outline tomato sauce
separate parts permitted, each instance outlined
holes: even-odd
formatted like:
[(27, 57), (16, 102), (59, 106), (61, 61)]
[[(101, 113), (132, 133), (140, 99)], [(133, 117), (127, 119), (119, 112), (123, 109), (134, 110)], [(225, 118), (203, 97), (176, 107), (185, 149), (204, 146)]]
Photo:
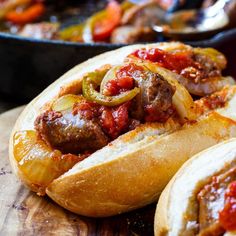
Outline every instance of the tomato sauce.
[(123, 92), (130, 90), (134, 88), (134, 76), (141, 73), (139, 72), (143, 71), (143, 69), (142, 67), (131, 63), (122, 67), (118, 70), (116, 74), (116, 78), (107, 82), (105, 86), (104, 93), (104, 94), (108, 96), (112, 96), (117, 95)]
[[(132, 128), (132, 120), (129, 116), (129, 108), (131, 104), (129, 101), (121, 105), (114, 107), (101, 106), (96, 103), (88, 101), (85, 101), (80, 103), (76, 103), (73, 108), (73, 115), (79, 114), (83, 116), (87, 119), (94, 119), (94, 118), (98, 119), (101, 126), (103, 130), (110, 138), (114, 139), (129, 129), (131, 124)], [(141, 74), (144, 68), (131, 63), (120, 68), (116, 73), (116, 78), (113, 79), (107, 82), (105, 86), (104, 93), (107, 96), (112, 96), (117, 95), (123, 92), (133, 89), (135, 85), (134, 75)]]
[[(125, 65), (119, 69), (116, 73), (116, 78), (113, 79), (109, 81), (105, 84), (105, 88), (103, 93), (108, 96), (112, 96), (117, 95), (123, 92), (133, 89), (135, 85), (135, 80), (140, 80), (145, 79), (145, 75), (146, 76), (144, 67), (132, 63)], [(144, 106), (145, 114), (144, 120), (147, 122), (164, 122), (174, 113), (174, 109), (173, 107), (169, 109), (164, 113), (158, 110), (154, 107), (150, 105), (150, 106)], [(108, 116), (107, 111), (105, 111), (107, 118)]]
[(173, 52), (171, 53), (157, 48), (153, 48), (148, 50), (146, 49), (140, 49), (135, 51), (132, 55), (143, 60), (147, 60), (158, 64), (163, 67), (179, 74), (181, 74), (182, 70), (183, 70), (188, 67), (192, 67), (197, 68), (198, 66), (191, 57), (191, 53), (187, 52), (188, 51), (178, 52)]
[(100, 122), (102, 126), (104, 131), (113, 139), (114, 139), (117, 137), (128, 128), (129, 120), (128, 107), (129, 109), (129, 103), (125, 103), (117, 107), (113, 108), (106, 107), (102, 106), (101, 109)]
[(165, 122), (170, 116), (174, 114), (175, 110), (173, 106), (168, 109), (165, 113), (161, 112), (160, 112), (153, 107), (151, 106), (146, 106), (145, 109), (146, 114), (145, 115), (145, 121), (148, 122)]
[(220, 223), (225, 230), (230, 230), (228, 231), (235, 230), (236, 230), (236, 181), (233, 181), (228, 187), (225, 193), (225, 202), (224, 207), (219, 213), (219, 219)]
[(79, 114), (89, 120), (90, 120), (98, 116), (98, 108), (100, 107), (97, 103), (88, 101), (83, 101), (79, 103), (75, 103), (73, 107), (73, 112), (72, 110), (73, 115)]
[(127, 127), (129, 126), (130, 120), (128, 112), (129, 106), (130, 108), (130, 103), (128, 102), (116, 107), (108, 107), (99, 105), (96, 103), (88, 101), (84, 101), (84, 102), (74, 104), (73, 111), (72, 110), (73, 115), (79, 114), (89, 120), (91, 120), (95, 118), (98, 119), (101, 126), (104, 131), (109, 137), (113, 139), (117, 137), (123, 132), (125, 132)]

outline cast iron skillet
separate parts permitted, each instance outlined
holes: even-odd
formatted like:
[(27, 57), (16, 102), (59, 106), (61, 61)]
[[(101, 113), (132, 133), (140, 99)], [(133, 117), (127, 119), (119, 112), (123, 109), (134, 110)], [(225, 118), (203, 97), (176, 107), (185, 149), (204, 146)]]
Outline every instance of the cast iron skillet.
[[(59, 77), (74, 66), (98, 54), (124, 46), (120, 44), (113, 44), (103, 43), (89, 44), (65, 42), (61, 41), (39, 40), (21, 37), (5, 33), (0, 33), (0, 77), (1, 81), (0, 92), (0, 97), (11, 99), (19, 104), (27, 102), (41, 92), (42, 90)], [(236, 77), (236, 70), (233, 63), (236, 61), (235, 49), (236, 45), (236, 29), (231, 30), (220, 33), (211, 39), (202, 41), (190, 42), (190, 45), (202, 47), (213, 47), (222, 51), (227, 57), (229, 61), (228, 68), (228, 72)], [(93, 0), (85, 1), (81, 0), (79, 3), (83, 6), (85, 10), (81, 10), (80, 17), (85, 17), (85, 15), (101, 8), (105, 1), (99, 0)], [(177, 9), (178, 7), (179, 0), (175, 0)], [(203, 0), (196, 0), (195, 5)], [(194, 1), (186, 0), (186, 3), (191, 3)], [(73, 3), (73, 1), (71, 0), (68, 2)], [(197, 6), (189, 6), (193, 8)]]

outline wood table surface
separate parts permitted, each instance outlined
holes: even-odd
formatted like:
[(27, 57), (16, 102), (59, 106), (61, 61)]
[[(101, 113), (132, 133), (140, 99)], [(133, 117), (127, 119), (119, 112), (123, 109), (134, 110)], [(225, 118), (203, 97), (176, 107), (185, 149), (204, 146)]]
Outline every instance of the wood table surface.
[(96, 219), (76, 215), (62, 208), (48, 198), (46, 197), (39, 197), (34, 193), (31, 192), (25, 187), (21, 183), (13, 174), (8, 159), (8, 142), (10, 133), (15, 121), (19, 115), (23, 108), (22, 106), (18, 108), (14, 109), (0, 115), (0, 236), (29, 235), (61, 235), (65, 236), (69, 235), (92, 236), (121, 236), (131, 235), (135, 236), (139, 235), (148, 236), (153, 236), (153, 222), (155, 210), (155, 204), (146, 207), (142, 209), (114, 217)]

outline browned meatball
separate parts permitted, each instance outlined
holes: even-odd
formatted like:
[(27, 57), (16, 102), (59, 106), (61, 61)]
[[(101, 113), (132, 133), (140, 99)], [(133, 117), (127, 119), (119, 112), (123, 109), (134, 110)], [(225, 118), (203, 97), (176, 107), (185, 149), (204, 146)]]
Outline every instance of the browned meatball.
[(224, 198), (225, 192), (227, 188), (230, 183), (236, 180), (236, 168), (234, 167), (218, 176), (215, 176), (209, 184), (205, 185), (203, 189), (198, 193), (199, 211), (199, 225), (200, 235), (223, 235), (225, 231), (220, 224), (219, 219), (219, 212), (224, 206)]
[(50, 111), (46, 111), (36, 119), (35, 123), (35, 127), (42, 139), (48, 143), (55, 148), (59, 149), (64, 153), (73, 153), (77, 154), (85, 152), (92, 152), (97, 150), (105, 146), (109, 141), (108, 137), (104, 133), (98, 123), (94, 120), (89, 120), (79, 114), (74, 115), (70, 112), (63, 114), (58, 112)]
[(174, 89), (163, 77), (156, 73), (146, 71), (138, 78), (136, 78), (136, 82), (137, 86), (141, 88), (141, 92), (136, 98), (133, 104), (133, 109), (132, 116), (136, 119), (141, 120), (146, 119), (146, 121), (158, 121), (163, 122), (168, 119), (173, 112), (172, 103), (172, 98), (175, 91)]

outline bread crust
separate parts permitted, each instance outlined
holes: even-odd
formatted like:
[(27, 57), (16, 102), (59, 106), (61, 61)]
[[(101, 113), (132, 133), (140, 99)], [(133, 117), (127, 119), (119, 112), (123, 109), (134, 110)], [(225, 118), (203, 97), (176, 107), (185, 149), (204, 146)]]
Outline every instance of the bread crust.
[[(113, 142), (76, 165), (69, 171), (52, 182), (45, 191), (51, 198), (62, 206), (76, 213), (88, 216), (97, 217), (109, 216), (132, 210), (157, 200), (162, 190), (171, 178), (184, 162), (194, 154), (223, 140), (236, 136), (236, 122), (217, 113), (213, 113), (192, 124), (187, 124), (180, 129), (179, 124), (171, 119), (163, 125), (159, 124), (155, 125), (146, 124), (139, 128), (123, 135)], [(55, 99), (60, 95), (81, 90), (82, 75), (88, 72), (93, 71), (106, 64), (110, 64), (115, 65), (123, 62), (124, 58), (136, 49), (156, 47), (169, 50), (178, 47), (189, 47), (179, 43), (161, 43), (159, 44), (137, 45), (128, 46), (111, 52), (100, 55), (77, 66), (60, 78), (46, 89), (27, 106), (18, 119), (13, 129), (10, 140), (9, 147), (9, 156), (11, 164), (15, 172), (27, 186), (34, 190), (31, 184), (20, 170), (14, 157), (13, 148), (13, 137), (16, 131), (30, 130), (34, 129), (34, 121), (39, 114)], [(199, 145), (191, 145), (196, 142)]]
[[(162, 190), (168, 182), (171, 177), (188, 158), (202, 150), (217, 143), (221, 140), (228, 139), (236, 130), (235, 123), (215, 113), (208, 117), (190, 126), (186, 126), (168, 135), (160, 136), (158, 139), (154, 138), (152, 142), (146, 141), (148, 145), (141, 145), (137, 143), (133, 151), (129, 151), (116, 155), (116, 158), (111, 160), (108, 159), (91, 167), (89, 161), (77, 164), (70, 172), (53, 181), (47, 188), (47, 193), (52, 199), (73, 212), (89, 216), (109, 216), (131, 210), (148, 204), (157, 200)], [(110, 152), (113, 147), (110, 145), (93, 154), (92, 153), (91, 160), (102, 159), (105, 152)], [(125, 146), (129, 150), (129, 144)], [(191, 145), (194, 143), (198, 145)]]
[(167, 235), (171, 236), (188, 235), (196, 235), (196, 229), (190, 229), (187, 222), (197, 223), (197, 208), (195, 208), (197, 204), (196, 195), (209, 180), (214, 176), (231, 167), (236, 165), (236, 138), (232, 138), (232, 139), (224, 141), (199, 153), (194, 156), (183, 165), (174, 176), (165, 188), (161, 195), (157, 205), (155, 216), (154, 225), (155, 236)]

